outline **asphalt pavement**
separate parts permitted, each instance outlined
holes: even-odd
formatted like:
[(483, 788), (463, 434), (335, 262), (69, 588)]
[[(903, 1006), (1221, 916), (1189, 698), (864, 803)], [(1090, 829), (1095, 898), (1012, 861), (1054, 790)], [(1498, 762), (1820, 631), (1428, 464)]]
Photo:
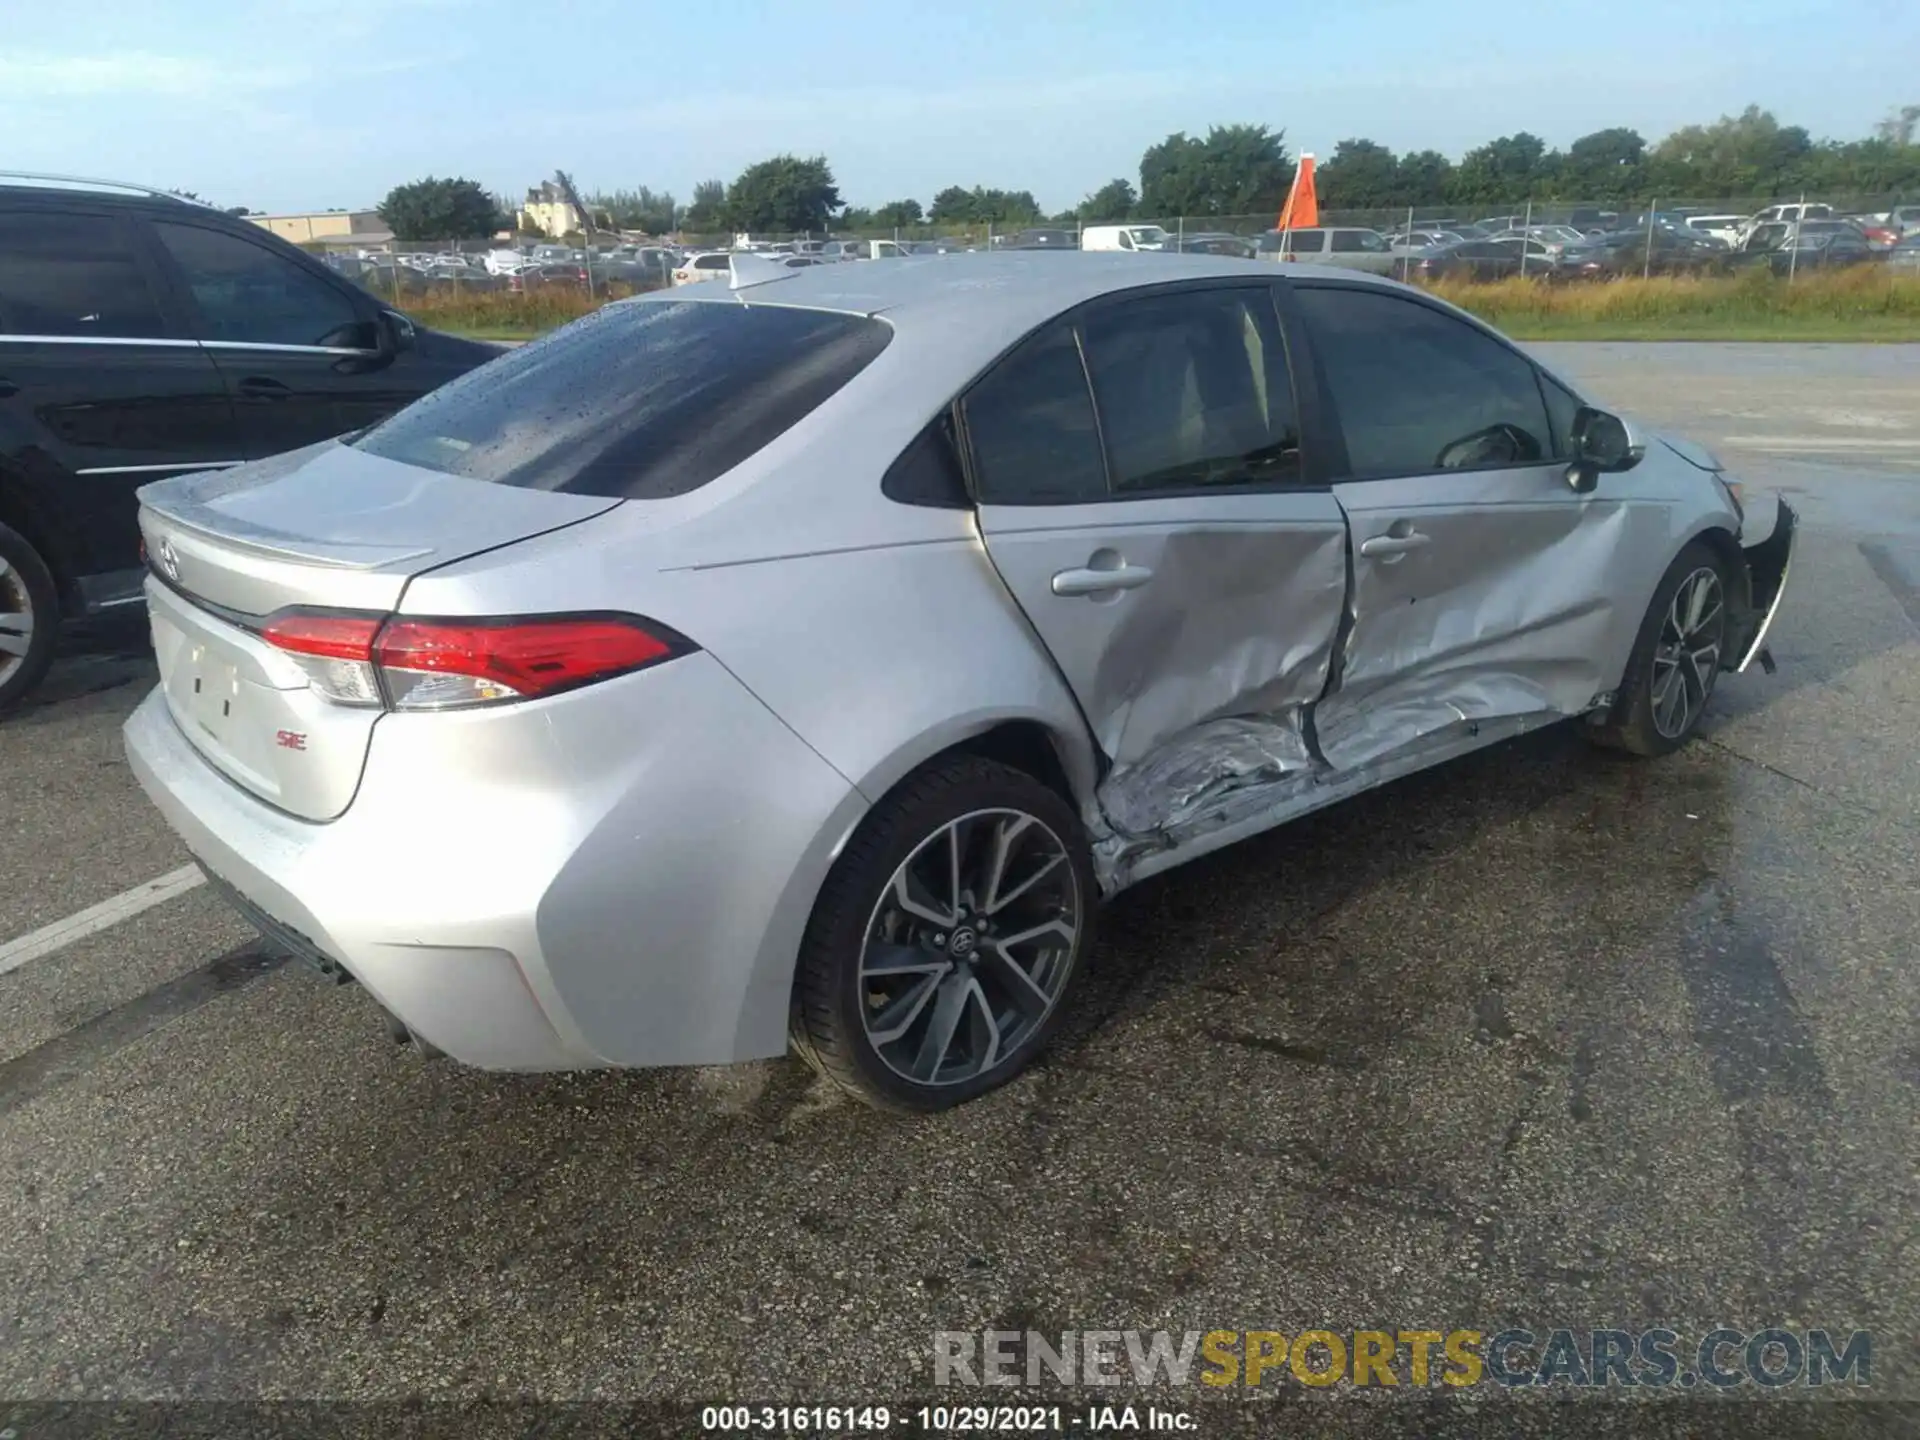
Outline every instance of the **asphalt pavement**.
[[(934, 1330), (1641, 1327), (1872, 1330), (1875, 1396), (1920, 1399), (1920, 999), (1914, 981), (1920, 779), (1920, 347), (1543, 345), (1540, 352), (1603, 399), (1719, 448), (1757, 494), (1779, 489), (1803, 514), (1802, 546), (1773, 645), (1780, 672), (1727, 679), (1700, 741), (1666, 762), (1632, 763), (1553, 730), (1413, 778), (1138, 887), (1109, 908), (1072, 1025), (1055, 1053), (1015, 1085), (953, 1114), (903, 1121), (846, 1104), (791, 1060), (726, 1070), (531, 1077), (482, 1075), (393, 1046), (368, 998), (269, 956), (204, 887), (185, 890), (0, 973), (0, 1400), (495, 1397), (859, 1402), (926, 1390)], [(79, 639), (40, 699), (0, 727), (0, 947), (177, 871), (188, 859), (137, 790), (117, 730), (154, 678), (137, 627)], [(1859, 1407), (1820, 1411), (1822, 1432), (1883, 1433), (1903, 1416)]]

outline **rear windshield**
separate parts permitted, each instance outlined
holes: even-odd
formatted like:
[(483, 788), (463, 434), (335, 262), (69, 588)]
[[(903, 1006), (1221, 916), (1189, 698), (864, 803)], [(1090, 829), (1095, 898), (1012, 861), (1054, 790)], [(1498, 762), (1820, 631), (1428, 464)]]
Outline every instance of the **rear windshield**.
[(465, 478), (526, 488), (620, 498), (661, 498), (689, 492), (715, 479), (771, 442), (843, 387), (884, 349), (893, 332), (884, 322), (845, 313), (734, 303), (644, 301), (610, 306), (541, 341), (526, 345), (432, 392), (350, 443), (372, 455)]

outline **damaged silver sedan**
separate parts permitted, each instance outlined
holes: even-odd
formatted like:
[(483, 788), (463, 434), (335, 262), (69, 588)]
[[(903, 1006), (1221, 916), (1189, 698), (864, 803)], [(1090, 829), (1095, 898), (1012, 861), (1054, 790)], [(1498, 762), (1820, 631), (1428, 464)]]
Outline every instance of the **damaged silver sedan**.
[(1424, 294), (1352, 273), (1260, 275), (1231, 259), (978, 255), (787, 271), (738, 257), (731, 282), (620, 303), (457, 381), (366, 432), (268, 462), (148, 486), (142, 516), (161, 683), (126, 726), (135, 773), (221, 889), (270, 936), (336, 978), (360, 981), (405, 1039), (480, 1067), (529, 1069), (719, 1063), (798, 1051), (831, 1079), (878, 1105), (937, 1109), (1004, 1083), (1044, 1048), (1087, 955), (1097, 903), (1133, 882), (1407, 773), (1563, 720), (1637, 756), (1668, 753), (1692, 734), (1720, 676), (1759, 661), (1785, 583), (1796, 521), (1784, 503), (1759, 527), (1713, 457), (1601, 411), (1487, 327)]

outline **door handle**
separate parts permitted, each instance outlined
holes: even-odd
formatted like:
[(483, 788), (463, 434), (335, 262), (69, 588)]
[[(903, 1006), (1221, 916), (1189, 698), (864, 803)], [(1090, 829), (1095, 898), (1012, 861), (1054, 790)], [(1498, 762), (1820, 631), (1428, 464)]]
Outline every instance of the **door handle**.
[(1152, 579), (1153, 571), (1147, 567), (1122, 565), (1115, 568), (1075, 568), (1057, 572), (1051, 579), (1051, 592), (1060, 597), (1093, 596), (1142, 587)]
[(283, 383), (270, 377), (250, 376), (239, 381), (237, 387), (240, 394), (248, 398), (274, 400), (289, 398), (292, 393), (289, 387)]
[(19, 386), (5, 377), (0, 377), (0, 399), (6, 399), (11, 398), (19, 393)]
[(1361, 544), (1359, 553), (1364, 557), (1371, 558), (1396, 556), (1425, 546), (1430, 543), (1431, 537), (1421, 532), (1411, 531), (1403, 535), (1388, 534), (1371, 537)]

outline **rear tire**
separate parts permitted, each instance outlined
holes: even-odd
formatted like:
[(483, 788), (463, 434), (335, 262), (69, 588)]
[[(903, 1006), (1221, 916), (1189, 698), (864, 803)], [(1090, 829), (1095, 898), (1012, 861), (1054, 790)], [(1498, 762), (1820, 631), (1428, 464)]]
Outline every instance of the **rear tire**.
[(40, 683), (52, 662), (57, 644), (60, 620), (58, 591), (48, 567), (29, 542), (12, 529), (0, 523), (0, 714), (13, 707)]
[(1663, 577), (1640, 627), (1614, 707), (1593, 737), (1606, 746), (1648, 759), (1670, 754), (1691, 738), (1712, 695), (1730, 637), (1729, 582), (1724, 563), (1712, 548), (1698, 540), (1688, 543)]
[(979, 757), (957, 754), (935, 761), (899, 785), (863, 821), (824, 883), (802, 943), (791, 1006), (793, 1048), (819, 1073), (872, 1106), (924, 1113), (957, 1105), (1009, 1081), (1044, 1050), (1056, 1029), (1091, 939), (1097, 888), (1078, 816), (1053, 790), (1025, 773)]

